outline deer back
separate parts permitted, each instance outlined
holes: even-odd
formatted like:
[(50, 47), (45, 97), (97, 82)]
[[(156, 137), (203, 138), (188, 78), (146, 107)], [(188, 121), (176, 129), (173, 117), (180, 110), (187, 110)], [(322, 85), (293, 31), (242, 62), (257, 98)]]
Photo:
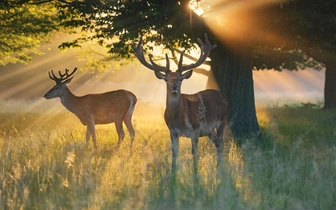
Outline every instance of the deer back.
[(118, 121), (122, 121), (129, 112), (134, 109), (134, 105), (136, 104), (137, 100), (136, 96), (132, 93), (128, 91), (124, 90), (117, 90), (98, 94), (89, 94), (84, 96), (78, 97), (74, 100), (69, 102), (68, 106), (74, 107), (71, 111), (79, 117), (83, 124), (87, 124), (87, 120), (88, 121), (94, 120), (95, 124), (104, 124), (113, 122)]
[(132, 93), (128, 91), (124, 90), (119, 90), (107, 92), (99, 94), (90, 94), (79, 97), (75, 95), (68, 89), (67, 84), (70, 83), (73, 77), (72, 77), (77, 70), (76, 67), (71, 73), (69, 69), (65, 69), (65, 73), (58, 71), (59, 76), (56, 76), (52, 69), (48, 72), (50, 79), (55, 81), (56, 85), (47, 92), (44, 96), (46, 99), (50, 99), (60, 97), (62, 103), (67, 109), (75, 114), (81, 121), (84, 125), (88, 125), (88, 123), (93, 122), (96, 124), (105, 124), (113, 122), (118, 122), (123, 120), (127, 114), (132, 114), (135, 105), (137, 101), (136, 96)]

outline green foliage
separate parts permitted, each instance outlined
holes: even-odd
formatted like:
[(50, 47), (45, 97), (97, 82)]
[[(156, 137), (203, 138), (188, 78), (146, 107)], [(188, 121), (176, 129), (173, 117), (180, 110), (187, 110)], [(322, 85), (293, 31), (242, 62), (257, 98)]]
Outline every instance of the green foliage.
[(1, 28), (0, 37), (0, 56), (1, 58), (0, 65), (5, 65), (9, 63), (15, 63), (17, 62), (26, 63), (30, 61), (32, 55), (42, 53), (39, 49), (40, 45), (50, 40), (50, 34), (58, 29), (58, 19), (56, 15), (56, 9), (51, 3), (39, 4), (24, 3), (19, 1), (2, 1), (0, 4), (0, 24)]
[(301, 50), (288, 50), (276, 49), (267, 47), (263, 48), (256, 48), (254, 55), (253, 61), (254, 69), (257, 70), (262, 70), (273, 69), (278, 71), (287, 70), (301, 70), (306, 68), (310, 68), (318, 70), (322, 70), (323, 66), (320, 62), (307, 55)]
[(268, 205), (279, 205), (280, 209), (293, 208), (295, 205), (297, 209), (328, 209), (333, 208), (335, 197), (334, 185), (335, 187), (334, 175), (330, 169), (335, 167), (335, 131), (336, 125), (335, 123), (336, 115), (335, 111), (326, 111), (319, 109), (314, 109), (298, 106), (294, 107), (276, 107), (263, 110), (265, 116), (261, 117), (263, 126), (266, 135), (264, 141), (269, 143), (258, 146), (251, 144), (245, 144), (244, 153), (248, 158), (245, 159), (247, 164), (253, 166), (248, 168), (248, 171), (254, 175), (253, 183), (255, 187), (262, 190), (263, 204), (266, 210)]
[(99, 149), (93, 151), (91, 142), (88, 149), (85, 144), (85, 128), (72, 113), (34, 112), (0, 113), (0, 180), (0, 209), (171, 209), (332, 209), (335, 205), (336, 175), (334, 133), (336, 116), (335, 112), (295, 107), (272, 107), (258, 110), (258, 115), (264, 134), (263, 140), (245, 139), (239, 147), (232, 139), (226, 139), (225, 156), (222, 168), (216, 169), (216, 155), (214, 145), (206, 138), (200, 139), (199, 151), (198, 176), (193, 173), (192, 155), (190, 154), (191, 144), (189, 139), (181, 139), (180, 146), (179, 168), (176, 177), (170, 173), (171, 156), (169, 132), (161, 117), (150, 115), (142, 115), (139, 111), (134, 114), (136, 138), (131, 148), (129, 136), (118, 148), (117, 143), (117, 135), (113, 125), (97, 126)]
[[(218, 21), (217, 29), (223, 27), (223, 31), (237, 27), (237, 21), (248, 21), (243, 26), (239, 34), (235, 34), (233, 39), (238, 39), (243, 42), (245, 46), (252, 47), (254, 55), (253, 65), (257, 69), (274, 69), (279, 70), (283, 69), (294, 70), (308, 68), (316, 68), (320, 69), (325, 60), (333, 58), (336, 41), (335, 34), (335, 15), (333, 9), (336, 1), (330, 0), (304, 0), (283, 2), (279, 1), (269, 1), (261, 6), (244, 7), (249, 4), (237, 6), (233, 12), (225, 14), (225, 8), (236, 5), (236, 1), (223, 2), (193, 1), (192, 3), (206, 9), (206, 13), (201, 18), (189, 11), (189, 0), (177, 1), (162, 1), (158, 0), (140, 1), (72, 1), (67, 3), (60, 1), (59, 13), (63, 26), (70, 27), (80, 27), (84, 31), (92, 33), (79, 41), (94, 40), (109, 48), (109, 52), (123, 57), (128, 57), (133, 54), (129, 44), (137, 39), (140, 35), (144, 35), (144, 44), (154, 43), (157, 45), (161, 45), (167, 49), (174, 50), (180, 48), (191, 49), (197, 38), (210, 29), (204, 23), (204, 19), (213, 24)], [(225, 32), (218, 34), (224, 37), (225, 42), (236, 45), (236, 41), (226, 37)], [(76, 41), (64, 45), (77, 45)], [(118, 41), (110, 41), (114, 37), (118, 37)], [(215, 18), (208, 14), (218, 14)], [(259, 36), (253, 36), (254, 30)], [(222, 39), (218, 36), (217, 43)], [(264, 33), (265, 37), (260, 37)], [(219, 21), (220, 18), (226, 18)]]
[[(109, 48), (109, 52), (122, 57), (128, 57), (133, 54), (130, 43), (137, 39), (140, 35), (145, 35), (144, 40), (145, 44), (150, 42), (158, 45), (162, 44), (162, 46), (168, 49), (187, 48), (194, 46), (190, 41), (191, 32), (187, 30), (189, 23), (189, 14), (187, 8), (188, 1), (168, 1), (152, 0), (150, 1), (75, 1), (67, 3), (60, 3), (59, 12), (61, 19), (65, 17), (62, 23), (63, 26), (80, 26), (83, 31), (91, 32), (89, 36), (83, 37), (73, 42), (65, 43), (65, 47), (70, 45), (89, 40), (95, 40), (100, 44)], [(111, 41), (117, 36), (118, 41)]]

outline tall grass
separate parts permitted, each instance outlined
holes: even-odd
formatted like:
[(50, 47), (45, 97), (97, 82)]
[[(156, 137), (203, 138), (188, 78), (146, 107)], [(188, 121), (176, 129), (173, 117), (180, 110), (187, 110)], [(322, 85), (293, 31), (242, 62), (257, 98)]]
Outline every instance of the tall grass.
[(200, 140), (199, 151), (198, 174), (193, 173), (193, 166), (190, 140), (185, 138), (180, 139), (180, 155), (178, 161), (179, 167), (176, 176), (170, 174), (171, 154), (169, 133), (161, 117), (134, 114), (134, 124), (136, 131), (136, 137), (132, 147), (128, 134), (121, 146), (117, 146), (117, 135), (113, 124), (97, 126), (98, 149), (94, 151), (91, 141), (88, 148), (85, 143), (85, 129), (76, 117), (69, 113), (46, 113), (32, 112), (0, 113), (0, 209), (333, 209), (336, 205), (336, 131), (336, 112), (294, 107), (270, 107), (258, 110), (258, 117), (264, 136), (260, 139), (245, 139), (238, 145), (234, 139), (227, 140), (225, 144), (224, 162), (221, 168), (216, 168), (216, 151), (214, 146), (206, 137)]

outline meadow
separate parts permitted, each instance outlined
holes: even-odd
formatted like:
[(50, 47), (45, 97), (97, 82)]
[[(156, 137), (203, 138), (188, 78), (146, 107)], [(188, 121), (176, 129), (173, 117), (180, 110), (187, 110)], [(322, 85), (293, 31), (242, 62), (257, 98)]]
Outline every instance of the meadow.
[(98, 150), (93, 149), (91, 141), (87, 148), (85, 141), (85, 128), (74, 115), (65, 111), (56, 111), (46, 108), (29, 110), (25, 105), (9, 104), (3, 101), (0, 105), (0, 198), (0, 209), (181, 209), (320, 209), (336, 209), (336, 112), (307, 107), (298, 106), (267, 107), (258, 109), (257, 113), (263, 136), (258, 139), (226, 139), (223, 165), (220, 169), (216, 167), (216, 149), (207, 137), (200, 139), (199, 151), (198, 174), (194, 175), (190, 140), (185, 138), (180, 139), (180, 155), (178, 161), (178, 171), (175, 177), (171, 173), (171, 144), (168, 130), (163, 120), (162, 112), (142, 112), (136, 109), (133, 118), (136, 136), (132, 147), (128, 133), (120, 146), (117, 145), (117, 135), (113, 124), (97, 126)]

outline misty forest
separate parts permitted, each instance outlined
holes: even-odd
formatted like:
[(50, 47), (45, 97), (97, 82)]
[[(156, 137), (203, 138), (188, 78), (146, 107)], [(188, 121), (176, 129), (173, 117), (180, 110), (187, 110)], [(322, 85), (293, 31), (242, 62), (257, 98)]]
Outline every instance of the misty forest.
[(334, 209), (336, 205), (336, 62), (336, 0), (170, 0), (2, 0), (0, 4), (0, 149), (0, 209), (217, 209)]

